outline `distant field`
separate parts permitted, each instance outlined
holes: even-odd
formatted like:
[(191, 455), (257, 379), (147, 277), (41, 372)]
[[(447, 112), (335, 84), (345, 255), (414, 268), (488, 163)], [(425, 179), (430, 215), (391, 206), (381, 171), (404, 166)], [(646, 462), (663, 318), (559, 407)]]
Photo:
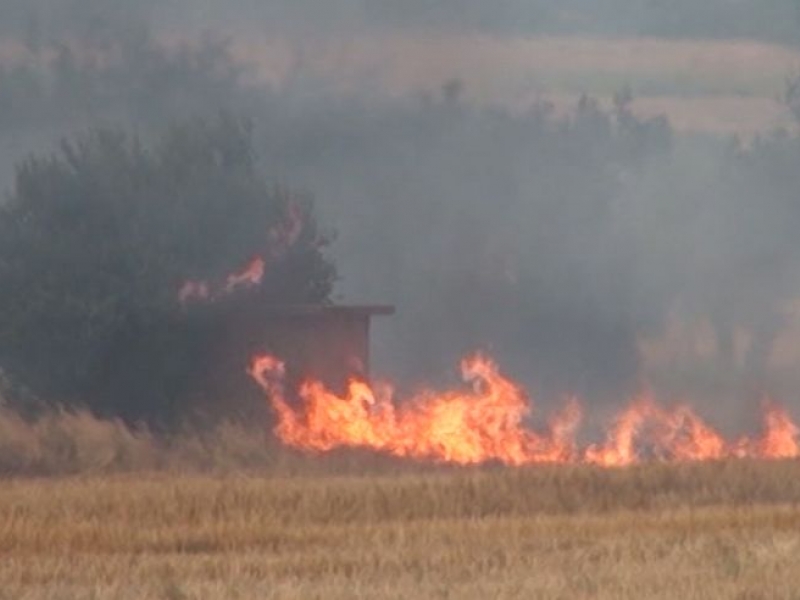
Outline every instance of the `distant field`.
[(624, 471), (566, 468), (455, 470), (411, 470), (388, 475), (200, 475), (135, 475), (65, 479), (7, 480), (0, 483), (0, 599), (157, 598), (342, 598), (565, 598), (685, 598), (798, 599), (800, 539), (800, 464), (738, 462), (685, 466), (653, 465)]
[(292, 69), (332, 78), (344, 92), (366, 85), (398, 95), (416, 91), (437, 91), (444, 81), (456, 77), (465, 81), (467, 97), (478, 102), (523, 108), (536, 98), (552, 99), (561, 107), (585, 92), (606, 99), (624, 86), (630, 86), (638, 99), (636, 107), (642, 114), (668, 113), (678, 130), (750, 134), (786, 123), (787, 117), (778, 101), (784, 90), (786, 78), (800, 71), (800, 54), (788, 47), (746, 40), (674, 40), (654, 38), (615, 39), (568, 37), (511, 38), (485, 35), (391, 36), (366, 36), (345, 40), (305, 40), (302, 55), (295, 54), (288, 41), (234, 38), (234, 55), (257, 66), (256, 77), (275, 83), (283, 81)]
[[(571, 107), (580, 94), (587, 93), (607, 102), (615, 92), (629, 85), (637, 99), (633, 108), (643, 115), (667, 114), (677, 130), (728, 135), (735, 133), (748, 135), (789, 124), (789, 117), (779, 102), (787, 78), (800, 73), (800, 53), (790, 47), (749, 40), (682, 40), (655, 38), (602, 38), (567, 36), (515, 37), (472, 34), (425, 34), (401, 33), (365, 34), (346, 38), (331, 37), (291, 39), (230, 30), (232, 56), (251, 67), (248, 78), (278, 86), (305, 74), (319, 78), (330, 89), (344, 93), (363, 92), (400, 96), (439, 92), (443, 83), (457, 77), (465, 82), (465, 97), (474, 102), (523, 110), (537, 99), (551, 100), (560, 111)], [(0, 64), (19, 65), (32, 58), (19, 42), (0, 39)], [(185, 36), (166, 39), (168, 45), (187, 40)]]

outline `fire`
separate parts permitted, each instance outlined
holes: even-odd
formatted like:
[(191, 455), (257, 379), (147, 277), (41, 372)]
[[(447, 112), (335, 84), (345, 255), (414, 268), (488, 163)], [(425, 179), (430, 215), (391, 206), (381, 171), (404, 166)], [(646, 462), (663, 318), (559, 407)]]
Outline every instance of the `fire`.
[(798, 435), (800, 431), (789, 415), (782, 407), (774, 406), (766, 406), (764, 417), (765, 430), (755, 455), (773, 459), (792, 458), (800, 456), (800, 446), (798, 442)]
[(587, 448), (584, 454), (586, 461), (591, 463), (609, 467), (630, 465), (638, 459), (634, 443), (636, 438), (651, 410), (650, 402), (638, 401), (629, 406), (622, 414), (618, 415), (612, 428), (608, 434), (606, 442), (603, 446), (591, 445)]
[(191, 300), (199, 300), (206, 301), (215, 299), (232, 293), (239, 289), (253, 287), (260, 285), (265, 275), (269, 265), (276, 263), (292, 248), (299, 238), (305, 225), (304, 216), (299, 206), (293, 203), (289, 203), (286, 214), (281, 222), (267, 231), (267, 245), (263, 253), (254, 257), (242, 268), (226, 277), (224, 284), (204, 281), (185, 281), (179, 291), (178, 296), (180, 303), (184, 304)]
[(800, 429), (793, 421), (785, 409), (769, 401), (765, 401), (763, 405), (763, 428), (761, 437), (756, 439), (742, 438), (734, 446), (732, 453), (738, 457), (778, 459), (793, 458), (800, 456), (800, 445), (799, 441)]
[(591, 445), (586, 449), (585, 458), (587, 462), (604, 466), (626, 466), (640, 462), (643, 451), (659, 459), (680, 461), (713, 460), (724, 458), (728, 453), (723, 437), (706, 423), (688, 405), (681, 405), (671, 410), (660, 407), (651, 396), (636, 400), (618, 416), (603, 446)]
[(229, 275), (224, 288), (225, 292), (229, 293), (240, 287), (254, 286), (260, 284), (264, 276), (265, 272), (266, 264), (263, 258), (259, 257), (255, 257), (242, 271)]
[(773, 404), (765, 405), (762, 436), (729, 442), (685, 404), (672, 408), (661, 407), (650, 395), (636, 399), (614, 419), (603, 443), (580, 447), (577, 441), (582, 412), (577, 399), (570, 399), (561, 411), (552, 416), (545, 431), (536, 431), (525, 424), (533, 408), (524, 390), (502, 374), (492, 360), (483, 356), (469, 357), (460, 364), (465, 387), (442, 392), (424, 391), (402, 402), (396, 402), (391, 388), (378, 388), (358, 379), (351, 380), (344, 395), (337, 395), (317, 381), (307, 381), (300, 386), (297, 402), (288, 401), (283, 387), (285, 365), (275, 357), (265, 356), (253, 360), (250, 373), (266, 392), (278, 419), (275, 433), (284, 444), (307, 451), (326, 452), (340, 447), (365, 448), (399, 457), (467, 465), (496, 462), (515, 466), (540, 463), (584, 463), (607, 467), (629, 466), (649, 459), (676, 462), (710, 460), (738, 457), (773, 459), (800, 457), (800, 431), (785, 410)]

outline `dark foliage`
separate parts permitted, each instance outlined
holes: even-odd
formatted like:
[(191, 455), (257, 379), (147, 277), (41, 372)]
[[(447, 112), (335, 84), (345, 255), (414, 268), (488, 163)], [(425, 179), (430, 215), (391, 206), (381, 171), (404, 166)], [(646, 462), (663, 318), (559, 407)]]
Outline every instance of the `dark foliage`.
[(304, 225), (298, 241), (272, 263), (256, 295), (259, 302), (326, 302), (336, 273), (321, 252), (328, 240), (317, 228), (309, 199), (267, 186), (256, 168), (249, 124), (223, 115), (215, 121), (192, 120), (172, 127), (151, 147), (117, 130), (98, 130), (62, 144), (60, 151), (48, 156), (31, 156), (18, 167), (15, 189), (0, 213), (0, 363), (11, 377), (27, 386), (37, 396), (69, 405), (86, 403), (98, 413), (170, 423), (196, 406), (186, 404), (202, 396), (214, 340), (223, 335), (230, 302), (181, 304), (178, 293), (185, 280), (225, 281), (226, 275), (242, 267), (255, 255), (268, 255), (269, 229), (280, 226), (292, 211), (303, 213)]

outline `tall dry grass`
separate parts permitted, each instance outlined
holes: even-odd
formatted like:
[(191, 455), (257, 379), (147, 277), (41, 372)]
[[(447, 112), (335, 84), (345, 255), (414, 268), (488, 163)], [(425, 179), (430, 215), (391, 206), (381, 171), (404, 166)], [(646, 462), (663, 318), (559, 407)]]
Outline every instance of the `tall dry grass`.
[[(210, 428), (187, 428), (175, 433), (156, 433), (144, 426), (131, 427), (119, 420), (99, 418), (84, 410), (47, 410), (28, 420), (0, 404), (0, 479), (63, 476), (90, 476), (137, 473), (202, 474), (251, 473), (273, 477), (336, 475), (403, 475), (423, 473), (486, 473), (503, 467), (492, 464), (470, 470), (446, 465), (408, 461), (363, 450), (342, 450), (324, 454), (309, 454), (283, 447), (272, 434), (268, 423), (222, 422)], [(603, 502), (604, 490), (632, 497), (631, 490), (617, 489), (616, 485), (639, 486), (650, 496), (662, 489), (681, 494), (691, 493), (692, 502), (706, 499), (712, 502), (724, 502), (741, 498), (747, 501), (800, 498), (800, 482), (796, 487), (788, 485), (779, 477), (767, 479), (767, 474), (782, 473), (782, 463), (753, 463), (738, 461), (731, 463), (720, 462), (699, 467), (704, 474), (714, 473), (715, 490), (707, 489), (695, 475), (696, 465), (649, 465), (642, 471), (607, 472), (575, 466), (542, 466), (537, 469), (537, 474), (557, 473), (560, 480), (575, 472), (581, 474), (572, 485), (580, 497), (591, 497), (593, 502)], [(752, 481), (759, 481), (762, 496), (752, 497)], [(744, 473), (750, 478), (744, 487), (741, 478)], [(641, 474), (646, 474), (647, 481), (640, 481)]]
[(233, 422), (224, 422), (210, 429), (191, 429), (171, 434), (157, 434), (144, 426), (130, 427), (118, 420), (97, 418), (87, 411), (49, 410), (29, 420), (9, 409), (0, 408), (0, 477), (23, 477), (140, 472), (144, 471), (197, 472), (280, 468), (292, 455), (280, 453), (266, 426), (246, 426)]
[(407, 472), (425, 468), (420, 465), (410, 465), (366, 452), (343, 452), (320, 460), (283, 448), (272, 434), (268, 423), (245, 424), (235, 421), (225, 421), (208, 428), (187, 427), (175, 433), (157, 433), (144, 426), (130, 427), (119, 420), (99, 418), (84, 410), (47, 410), (28, 420), (0, 404), (0, 479), (84, 475), (105, 475), (143, 472), (198, 473), (257, 472), (262, 474), (305, 475), (363, 472)]

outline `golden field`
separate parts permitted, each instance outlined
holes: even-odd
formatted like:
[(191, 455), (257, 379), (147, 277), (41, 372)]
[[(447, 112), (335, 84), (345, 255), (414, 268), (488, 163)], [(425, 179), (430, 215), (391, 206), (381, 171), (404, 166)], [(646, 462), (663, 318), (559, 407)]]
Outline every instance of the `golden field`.
[(0, 454), (5, 478), (0, 480), (0, 598), (18, 600), (239, 598), (460, 598), (696, 598), (767, 599), (800, 597), (800, 463), (739, 461), (678, 465), (652, 464), (619, 471), (585, 467), (482, 468), (460, 469), (404, 463), (356, 452), (323, 457), (304, 456), (274, 447), (267, 432), (249, 433), (230, 425), (203, 436), (186, 434), (165, 445), (157, 437), (83, 415), (59, 415), (29, 426), (7, 414), (0, 419)]

